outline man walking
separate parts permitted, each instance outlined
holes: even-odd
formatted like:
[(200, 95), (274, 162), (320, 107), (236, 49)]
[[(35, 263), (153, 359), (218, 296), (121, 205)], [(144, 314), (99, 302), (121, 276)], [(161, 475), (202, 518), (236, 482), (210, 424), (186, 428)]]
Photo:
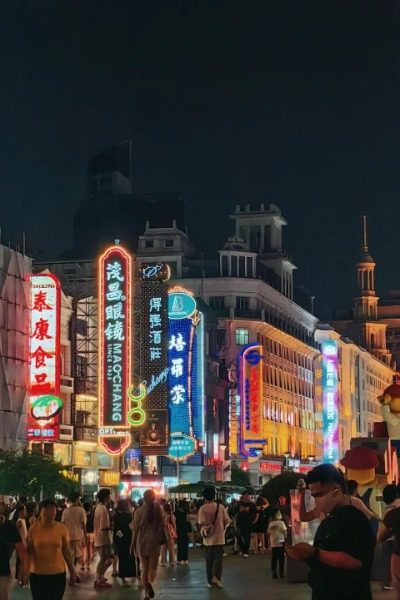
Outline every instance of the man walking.
[(203, 494), (205, 502), (203, 506), (199, 509), (198, 520), (205, 550), (207, 578), (209, 588), (215, 587), (224, 588), (221, 581), (222, 573), (223, 550), (225, 542), (225, 530), (230, 521), (227, 511), (223, 505), (215, 501), (215, 488), (210, 486), (204, 489)]
[(396, 508), (393, 508), (387, 512), (379, 528), (377, 542), (383, 542), (392, 536), (393, 536), (393, 542), (391, 558), (391, 572), (392, 582), (396, 591), (396, 600), (400, 600), (400, 507)]
[[(64, 511), (62, 515), (62, 521), (68, 529), (70, 541), (70, 549), (72, 558), (75, 566), (82, 556), (83, 544), (86, 544), (86, 513), (82, 506), (81, 506), (79, 493), (73, 492), (68, 499), (69, 505)], [(79, 584), (79, 576), (75, 579)]]
[(314, 547), (304, 542), (287, 549), (287, 554), (297, 560), (305, 560), (311, 568), (309, 583), (313, 591), (312, 600), (372, 600), (370, 585), (370, 576), (373, 557), (375, 540), (368, 520), (362, 512), (350, 504), (343, 475), (331, 464), (321, 464), (308, 473), (307, 479), (312, 496), (318, 500), (318, 509), (328, 516), (320, 524), (315, 536)]
[(104, 488), (99, 490), (97, 497), (98, 501), (94, 515), (94, 544), (98, 551), (99, 555), (99, 560), (96, 572), (96, 579), (94, 585), (95, 588), (106, 588), (113, 587), (107, 581), (105, 577), (105, 573), (111, 564), (113, 555), (112, 550), (112, 533), (110, 517), (108, 507), (110, 500), (111, 493), (109, 489)]

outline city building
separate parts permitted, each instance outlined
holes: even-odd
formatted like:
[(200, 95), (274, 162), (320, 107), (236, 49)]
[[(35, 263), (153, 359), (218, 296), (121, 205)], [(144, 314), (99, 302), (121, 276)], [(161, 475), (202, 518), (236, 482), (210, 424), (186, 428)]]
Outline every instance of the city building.
[[(252, 471), (252, 481), (258, 485), (281, 469), (284, 455), (301, 463), (304, 469), (309, 468), (310, 461), (322, 457), (321, 423), (315, 418), (316, 410), (314, 400), (314, 361), (320, 353), (314, 334), (318, 319), (294, 301), (293, 263), (282, 248), (282, 229), (286, 222), (277, 206), (257, 206), (237, 206), (233, 216), (235, 233), (227, 240), (216, 261), (205, 261), (203, 257), (196, 258), (186, 234), (174, 222), (170, 228), (154, 228), (147, 224), (145, 232), (139, 237), (137, 263), (166, 262), (171, 265), (174, 276), (171, 282), (189, 290), (208, 307), (208, 317), (211, 323), (206, 324), (206, 451), (205, 478), (226, 478), (225, 473), (229, 473), (227, 458), (236, 458), (241, 465)], [(258, 457), (249, 459), (241, 455), (240, 445), (238, 405), (240, 401), (237, 366), (241, 349), (252, 342), (262, 346), (262, 441)]]
[[(350, 439), (357, 437), (372, 437), (375, 422), (382, 421), (381, 406), (378, 401), (378, 397), (392, 381), (394, 372), (390, 366), (348, 338), (342, 336), (329, 325), (319, 324), (315, 334), (316, 339), (322, 347), (324, 343), (334, 341), (337, 345), (337, 384), (335, 404), (332, 408), (337, 412), (338, 430), (338, 447), (337, 452), (340, 459), (350, 447)], [(324, 403), (324, 380), (321, 363), (319, 364), (315, 373), (315, 401), (322, 407), (322, 411), (328, 410)], [(319, 420), (324, 428), (324, 415)]]
[(1, 348), (0, 371), (0, 448), (7, 449), (22, 448), (26, 442), (26, 413), (28, 401), (27, 379), (28, 365), (26, 350), (28, 346), (30, 322), (29, 313), (29, 287), (28, 278), (32, 269), (32, 259), (27, 256), (8, 247), (0, 244), (0, 338)]
[(356, 266), (358, 295), (354, 298), (353, 310), (336, 312), (335, 317), (332, 321), (333, 327), (343, 335), (350, 338), (377, 358), (388, 365), (392, 365), (392, 355), (390, 350), (387, 346), (387, 333), (388, 324), (387, 319), (381, 318), (379, 303), (379, 298), (376, 293), (375, 284), (375, 270), (376, 264), (369, 251), (367, 239), (366, 217), (363, 218), (363, 243), (360, 258)]

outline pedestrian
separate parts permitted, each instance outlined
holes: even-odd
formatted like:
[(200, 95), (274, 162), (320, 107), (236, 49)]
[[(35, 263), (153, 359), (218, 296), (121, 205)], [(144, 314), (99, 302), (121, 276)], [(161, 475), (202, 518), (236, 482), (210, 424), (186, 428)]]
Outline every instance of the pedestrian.
[[(386, 591), (389, 591), (394, 589), (391, 584), (391, 560), (393, 549), (394, 537), (392, 536), (387, 539), (384, 539), (380, 544), (378, 549), (379, 551), (379, 564), (380, 578), (382, 589)], [(393, 484), (389, 484), (383, 489), (382, 494), (385, 505), (384, 513), (384, 517), (392, 510), (400, 507), (399, 491), (397, 486)], [(382, 527), (380, 523), (378, 533), (378, 538), (382, 531)]]
[(19, 534), (20, 540), (15, 546), (17, 556), (16, 567), (16, 575), (20, 585), (23, 586), (27, 585), (28, 581), (29, 560), (27, 550), (27, 538), (28, 532), (26, 518), (27, 520), (27, 514), (25, 505), (20, 505), (16, 508), (14, 516), (17, 530)]
[(136, 578), (136, 561), (135, 556), (131, 554), (132, 531), (131, 527), (133, 516), (128, 500), (121, 498), (118, 502), (113, 521), (113, 531), (114, 545), (118, 558), (118, 575), (121, 579), (124, 586), (128, 585), (126, 578)]
[(253, 522), (252, 529), (253, 535), (255, 539), (255, 546), (256, 552), (259, 551), (263, 553), (266, 551), (265, 539), (267, 530), (267, 527), (265, 511), (269, 504), (267, 500), (261, 496), (259, 496), (256, 501), (255, 506), (254, 520)]
[(38, 519), (35, 524), (31, 526), (28, 532), (27, 545), (30, 562), (30, 586), (33, 600), (62, 600), (66, 584), (66, 563), (70, 574), (70, 582), (74, 583), (76, 575), (69, 545), (68, 531), (65, 525), (55, 521), (57, 506), (53, 500), (49, 499), (40, 503), (40, 510)]
[(176, 503), (175, 514), (177, 537), (177, 560), (178, 564), (188, 564), (188, 551), (189, 539), (188, 535), (191, 530), (191, 525), (188, 519), (189, 507), (188, 502), (183, 499)]
[(239, 549), (239, 555), (247, 558), (249, 554), (250, 543), (252, 534), (252, 529), (254, 521), (254, 517), (250, 511), (250, 503), (242, 501), (241, 500), (239, 512), (236, 517), (236, 537)]
[(279, 569), (279, 577), (284, 577), (285, 553), (285, 543), (287, 535), (287, 527), (283, 520), (281, 512), (279, 510), (275, 512), (272, 520), (269, 524), (268, 529), (268, 533), (271, 550), (271, 569), (273, 578), (278, 578), (278, 567)]
[(161, 549), (161, 565), (165, 566), (167, 563), (167, 550), (168, 552), (168, 560), (170, 566), (175, 566), (175, 542), (177, 538), (176, 524), (176, 520), (170, 504), (171, 503), (165, 503), (163, 507), (163, 513), (166, 542)]
[(8, 590), (10, 586), (11, 575), (10, 566), (10, 559), (13, 553), (14, 545), (18, 543), (20, 539), (15, 523), (9, 520), (5, 511), (1, 509), (0, 512), (0, 600), (8, 600)]
[(200, 508), (198, 514), (198, 524), (200, 528), (205, 554), (207, 579), (209, 588), (215, 586), (219, 588), (223, 588), (222, 582), (223, 552), (225, 541), (225, 530), (230, 521), (227, 511), (221, 503), (215, 501), (215, 487), (209, 486), (203, 490), (203, 497), (205, 502)]
[(141, 576), (145, 594), (145, 600), (149, 600), (155, 596), (154, 590), (152, 585), (157, 576), (160, 553), (161, 546), (166, 543), (166, 539), (164, 525), (164, 520), (161, 508), (156, 502), (156, 497), (154, 491), (150, 489), (144, 493), (143, 504), (135, 511), (134, 516), (132, 547), (132, 553), (140, 556)]
[(392, 582), (396, 591), (396, 599), (400, 600), (400, 507), (394, 507), (386, 513), (381, 524), (380, 525), (377, 538), (378, 543), (383, 542), (393, 537), (393, 542), (391, 558), (391, 576)]
[[(86, 523), (87, 519), (85, 510), (81, 505), (79, 492), (74, 492), (68, 497), (69, 504), (62, 514), (61, 521), (68, 529), (71, 554), (75, 566), (77, 565), (78, 561), (82, 559), (83, 547), (86, 543)], [(76, 580), (79, 584), (80, 580), (77, 575)], [(83, 562), (80, 568), (84, 569)]]
[(101, 488), (97, 494), (98, 502), (94, 514), (94, 543), (99, 555), (99, 559), (96, 571), (96, 578), (94, 584), (94, 588), (107, 588), (112, 587), (105, 578), (105, 574), (112, 562), (112, 533), (110, 516), (108, 508), (111, 494), (110, 490), (106, 488)]
[(319, 499), (319, 508), (326, 516), (319, 526), (312, 546), (307, 543), (299, 543), (287, 549), (287, 554), (296, 560), (305, 560), (311, 569), (309, 583), (313, 591), (313, 600), (372, 600), (370, 585), (370, 579), (374, 550), (374, 538), (367, 518), (362, 512), (350, 504), (345, 481), (342, 473), (331, 464), (321, 464), (308, 473), (307, 478), (311, 494), (314, 498)]
[(86, 543), (84, 547), (84, 561), (83, 563), (87, 570), (90, 571), (90, 566), (93, 559), (94, 553), (94, 510), (92, 504), (89, 502), (84, 502), (83, 507), (85, 511), (86, 515)]

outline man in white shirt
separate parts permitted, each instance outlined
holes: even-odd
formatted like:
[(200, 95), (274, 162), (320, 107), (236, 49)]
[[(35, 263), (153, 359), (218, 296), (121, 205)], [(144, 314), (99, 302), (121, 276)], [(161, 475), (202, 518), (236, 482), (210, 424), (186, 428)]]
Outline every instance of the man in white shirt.
[[(79, 493), (75, 492), (70, 495), (69, 499), (69, 505), (63, 512), (61, 520), (66, 526), (69, 533), (71, 554), (75, 565), (82, 556), (83, 543), (86, 543), (86, 513), (82, 506), (81, 506)], [(76, 579), (79, 583), (79, 578)]]
[(222, 573), (223, 551), (225, 540), (225, 530), (230, 521), (226, 508), (222, 504), (215, 502), (215, 488), (210, 486), (204, 489), (203, 494), (205, 501), (204, 505), (199, 509), (198, 520), (205, 550), (207, 578), (209, 588), (215, 586), (219, 588), (223, 587), (221, 580)]
[(104, 488), (99, 490), (98, 495), (98, 504), (96, 507), (94, 515), (94, 546), (98, 549), (99, 557), (96, 574), (96, 580), (94, 584), (94, 588), (106, 588), (113, 587), (106, 580), (104, 576), (108, 568), (111, 564), (113, 555), (112, 548), (111, 523), (108, 507), (111, 493), (109, 489)]

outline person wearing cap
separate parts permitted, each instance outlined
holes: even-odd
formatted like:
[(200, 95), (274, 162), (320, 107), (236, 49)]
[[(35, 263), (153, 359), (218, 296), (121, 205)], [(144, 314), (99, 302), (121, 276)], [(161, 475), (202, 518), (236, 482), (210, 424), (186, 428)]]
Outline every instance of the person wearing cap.
[(342, 473), (331, 464), (321, 464), (308, 473), (307, 479), (312, 497), (319, 500), (319, 508), (327, 516), (320, 524), (316, 533), (313, 546), (306, 543), (300, 543), (287, 548), (287, 554), (293, 559), (306, 561), (311, 569), (309, 583), (313, 591), (312, 600), (372, 600), (370, 585), (370, 579), (374, 550), (375, 540), (367, 518), (362, 512), (350, 504), (345, 481)]
[(381, 515), (381, 507), (377, 498), (378, 494), (376, 489), (378, 486), (376, 474), (376, 469), (379, 465), (379, 460), (377, 452), (366, 446), (357, 446), (346, 451), (344, 458), (340, 461), (341, 465), (345, 467), (346, 471), (346, 477), (348, 481), (356, 481), (358, 485), (359, 495), (365, 506), (379, 516)]

